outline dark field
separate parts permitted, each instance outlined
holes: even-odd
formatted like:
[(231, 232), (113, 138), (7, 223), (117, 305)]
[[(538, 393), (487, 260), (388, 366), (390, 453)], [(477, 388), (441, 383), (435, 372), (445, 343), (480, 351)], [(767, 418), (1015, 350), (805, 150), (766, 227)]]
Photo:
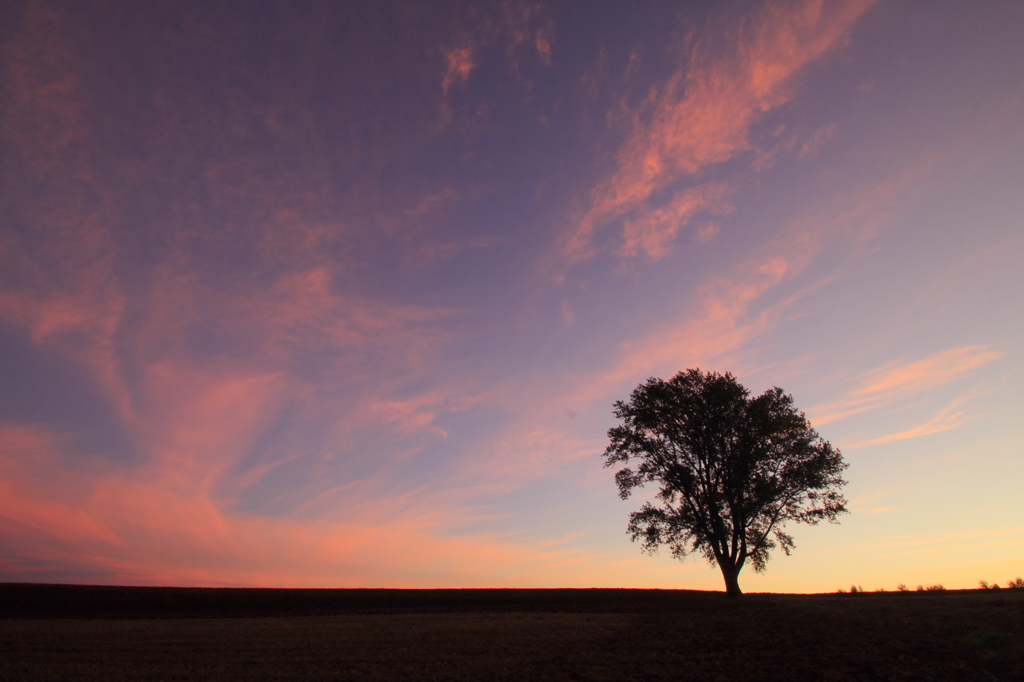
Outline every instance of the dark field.
[(748, 595), (733, 601), (718, 593), (644, 590), (277, 590), (95, 587), (0, 584), (0, 680), (729, 680), (1024, 680), (1024, 590), (798, 595)]

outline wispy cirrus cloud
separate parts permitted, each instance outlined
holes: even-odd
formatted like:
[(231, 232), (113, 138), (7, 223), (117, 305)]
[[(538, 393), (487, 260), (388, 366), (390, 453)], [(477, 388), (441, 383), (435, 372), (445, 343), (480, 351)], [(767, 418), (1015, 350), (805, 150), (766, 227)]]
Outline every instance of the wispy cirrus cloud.
[[(373, 586), (385, 584), (397, 587), (533, 584), (558, 575), (564, 584), (572, 580), (572, 570), (558, 570), (580, 558), (580, 551), (550, 540), (529, 543), (494, 532), (449, 534), (448, 529), (465, 521), (464, 511), (454, 516), (449, 492), (418, 493), (407, 498), (375, 496), (372, 489), (350, 499), (350, 511), (333, 518), (253, 515), (227, 509), (202, 482), (202, 473), (180, 461), (157, 469), (95, 471), (88, 477), (53, 465), (54, 460), (73, 461), (72, 442), (37, 428), (5, 425), (0, 426), (0, 491), (0, 526), (3, 530), (5, 555), (32, 557), (32, 561), (4, 561), (4, 575), (21, 579), (168, 585)], [(179, 437), (209, 446), (215, 444), (195, 431)], [(207, 424), (212, 425), (223, 412), (216, 412)]]
[(507, 440), (488, 444), (484, 450), (495, 454), (482, 461), (479, 468), (505, 471), (510, 480), (525, 479), (556, 471), (577, 459), (598, 454), (606, 443), (600, 438), (579, 438), (566, 424), (565, 409), (587, 411), (597, 404), (609, 405), (649, 375), (668, 376), (687, 367), (719, 368), (724, 359), (743, 351), (784, 322), (805, 296), (824, 284), (834, 282), (840, 275), (833, 273), (792, 290), (785, 288), (806, 275), (808, 268), (829, 249), (847, 250), (850, 244), (858, 244), (874, 235), (882, 225), (900, 213), (900, 198), (919, 173), (908, 172), (836, 199), (832, 204), (813, 209), (780, 230), (756, 256), (731, 266), (728, 271), (703, 282), (689, 296), (691, 304), (674, 318), (622, 342), (604, 370), (580, 376), (561, 376), (541, 390), (531, 384), (526, 392), (508, 391), (512, 395), (499, 398), (522, 410), (517, 421), (506, 430)]
[(925, 436), (950, 430), (959, 427), (969, 420), (965, 410), (960, 408), (966, 400), (962, 398), (958, 398), (925, 423), (915, 427), (896, 433), (891, 434), (862, 443), (852, 445), (848, 447), (863, 447)]
[(867, 447), (869, 446), (921, 437), (956, 429), (984, 415), (967, 411), (966, 404), (990, 391), (982, 385), (978, 385), (966, 393), (955, 398), (926, 421), (913, 427), (862, 442), (854, 443), (846, 447), (850, 448)]
[(463, 84), (467, 81), (474, 66), (472, 46), (460, 46), (445, 51), (446, 70), (442, 82), (442, 90), (445, 94), (453, 84)]
[(479, 7), (469, 14), (463, 37), (453, 46), (442, 50), (444, 61), (444, 72), (441, 83), (443, 94), (447, 94), (453, 85), (465, 85), (479, 61), (479, 53), (495, 45), (503, 47), (510, 70), (517, 78), (522, 79), (521, 64), (525, 52), (546, 66), (550, 66), (554, 39), (554, 24), (541, 4), (528, 1), (510, 0), (490, 8)]
[(859, 386), (851, 393), (854, 399), (873, 399), (899, 393), (923, 391), (959, 377), (1003, 356), (1003, 354), (983, 346), (966, 346), (936, 353), (921, 360), (905, 363), (895, 362), (870, 372), (864, 377)]
[[(769, 2), (732, 32), (724, 45), (717, 44), (710, 35), (692, 35), (687, 52), (688, 63), (648, 98), (643, 116), (638, 111), (626, 140), (616, 156), (616, 170), (591, 192), (589, 207), (560, 241), (561, 254), (569, 265), (594, 254), (594, 233), (616, 217), (630, 216), (633, 225), (660, 222), (648, 214), (661, 209), (647, 205), (652, 196), (684, 177), (696, 175), (700, 170), (727, 160), (750, 147), (747, 137), (751, 127), (764, 113), (792, 99), (794, 78), (802, 69), (838, 45), (875, 0), (826, 3), (816, 0), (796, 3)], [(636, 249), (626, 227), (627, 252)], [(668, 204), (684, 200), (677, 195)]]
[[(4, 45), (5, 95), (4, 138), (19, 155), (2, 195), (17, 222), (0, 232), (0, 317), (5, 333), (24, 339), (30, 353), (79, 365), (114, 404), (110, 421), (123, 437), (128, 453), (92, 452), (82, 446), (94, 435), (61, 426), (62, 414), (39, 413), (28, 423), (0, 423), (0, 465), (4, 495), (0, 510), (5, 552), (33, 559), (16, 570), (64, 570), (64, 576), (105, 575), (105, 580), (240, 583), (272, 579), (265, 564), (247, 577), (230, 555), (236, 549), (257, 562), (273, 544), (261, 543), (258, 528), (265, 521), (281, 541), (303, 534), (304, 519), (280, 520), (340, 481), (363, 486), (402, 452), (415, 452), (424, 438), (444, 436), (434, 420), (462, 404), (449, 392), (416, 385), (452, 338), (445, 325), (458, 313), (439, 305), (420, 305), (377, 296), (353, 271), (353, 244), (384, 211), (362, 204), (340, 219), (314, 161), (293, 174), (265, 173), (265, 166), (281, 166), (279, 152), (250, 142), (265, 122), (240, 116), (230, 102), (252, 94), (226, 89), (197, 124), (188, 112), (201, 108), (192, 91), (175, 100), (157, 92), (149, 103), (163, 113), (132, 133), (149, 151), (144, 163), (104, 146), (104, 124), (119, 114), (101, 115), (79, 84), (82, 63), (66, 40), (68, 18), (34, 3), (16, 37)], [(399, 221), (416, 222), (454, 196), (445, 188), (437, 192), (410, 191), (388, 209)], [(438, 533), (411, 513), (405, 519), (367, 516), (351, 527), (411, 527), (404, 537), (422, 550)], [(311, 535), (295, 555), (317, 555), (316, 542), (334, 546), (332, 564), (346, 551), (328, 536), (345, 532), (336, 525)], [(398, 426), (395, 443), (376, 444), (377, 461), (351, 447)], [(406, 485), (400, 473), (377, 485), (386, 497), (400, 494)], [(268, 499), (267, 508), (249, 516), (236, 511), (255, 495)], [(128, 187), (138, 195), (131, 221), (123, 220)], [(233, 154), (230, 140), (245, 139), (244, 153)], [(328, 581), (328, 569), (310, 584)], [(333, 509), (316, 509), (322, 519)]]
[(84, 102), (75, 64), (75, 56), (60, 35), (63, 29), (60, 14), (41, 3), (34, 3), (25, 7), (22, 29), (15, 38), (3, 46), (3, 69), (10, 106), (0, 127), (8, 138), (14, 141), (21, 155), (35, 172), (63, 174), (69, 153), (75, 154), (90, 130), (83, 119)]
[[(824, 424), (885, 406), (970, 375), (982, 367), (1003, 357), (1003, 353), (986, 346), (965, 346), (944, 350), (916, 361), (896, 361), (867, 372), (853, 381), (854, 385), (842, 400), (816, 406), (808, 410), (815, 424)], [(927, 424), (907, 432), (885, 437), (888, 441), (954, 428), (963, 414), (952, 410), (961, 401), (956, 401)]]
[(833, 123), (818, 130), (802, 145), (798, 154), (798, 159), (808, 159), (817, 156), (820, 150), (835, 134), (836, 124)]
[[(838, 198), (830, 205), (811, 210), (785, 227), (763, 247), (759, 255), (734, 265), (726, 274), (706, 280), (691, 294), (692, 305), (676, 319), (652, 329), (645, 334), (622, 343), (620, 352), (611, 368), (582, 382), (576, 402), (585, 403), (595, 397), (608, 395), (614, 387), (639, 380), (654, 373), (674, 372), (686, 367), (709, 362), (746, 346), (781, 323), (785, 314), (807, 293), (816, 289), (821, 282), (815, 282), (784, 295), (777, 294), (783, 286), (801, 277), (822, 253), (839, 245), (858, 244), (871, 238), (881, 226), (900, 213), (902, 196), (923, 171), (914, 169)], [(832, 274), (820, 281), (832, 282), (837, 275)]]
[[(680, 229), (689, 224), (698, 213), (711, 210), (721, 212), (729, 209), (725, 200), (729, 189), (724, 185), (716, 183), (707, 183), (676, 194), (668, 204), (625, 221), (623, 229), (623, 244), (618, 253), (625, 256), (636, 256), (643, 250), (651, 261), (658, 260), (669, 253), (672, 244)], [(709, 241), (713, 233), (702, 232), (699, 238), (702, 243)]]
[(0, 266), (6, 274), (0, 288), (0, 320), (27, 331), (34, 342), (73, 357), (94, 372), (104, 392), (116, 402), (124, 417), (132, 415), (131, 399), (119, 376), (114, 337), (127, 303), (114, 267), (120, 247), (111, 229), (111, 199), (116, 195), (101, 180), (91, 147), (85, 96), (74, 55), (61, 36), (65, 28), (58, 13), (38, 3), (25, 7), (22, 30), (3, 46), (2, 63), (6, 107), (0, 130), (16, 151), (4, 173), (7, 196), (36, 186), (37, 200), (31, 204), (7, 203), (4, 228), (0, 232)]

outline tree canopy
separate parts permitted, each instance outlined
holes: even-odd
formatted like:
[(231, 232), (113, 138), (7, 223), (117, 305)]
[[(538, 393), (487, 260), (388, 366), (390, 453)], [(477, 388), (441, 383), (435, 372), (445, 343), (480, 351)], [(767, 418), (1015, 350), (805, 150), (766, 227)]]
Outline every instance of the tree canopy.
[(689, 369), (666, 381), (654, 377), (636, 388), (627, 402), (616, 401), (614, 415), (622, 422), (608, 431), (610, 443), (604, 454), (606, 467), (637, 462), (618, 471), (615, 476), (621, 498), (627, 499), (636, 488), (658, 482), (657, 505), (648, 502), (630, 515), (628, 531), (634, 541), (641, 540), (645, 550), (652, 553), (665, 544), (678, 559), (697, 552), (721, 569), (729, 596), (741, 595), (737, 576), (748, 561), (756, 572), (764, 572), (771, 550), (778, 546), (788, 555), (796, 545), (783, 528), (788, 521), (815, 524), (824, 519), (834, 523), (838, 515), (846, 512), (846, 501), (838, 489), (847, 482), (840, 477), (846, 466), (840, 452), (820, 437), (782, 389), (775, 387), (754, 398), (732, 375)]

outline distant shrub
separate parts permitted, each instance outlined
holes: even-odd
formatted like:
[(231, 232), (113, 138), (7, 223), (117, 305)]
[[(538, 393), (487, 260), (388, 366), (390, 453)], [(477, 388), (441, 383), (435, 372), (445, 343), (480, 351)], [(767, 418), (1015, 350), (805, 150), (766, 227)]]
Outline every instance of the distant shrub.
[(851, 585), (848, 591), (843, 589), (844, 588), (840, 588), (835, 592), (842, 595), (847, 593), (852, 594), (861, 593), (865, 592), (864, 588), (859, 585)]
[(905, 592), (909, 591), (909, 589), (906, 584), (900, 583), (896, 588), (898, 592)]
[(845, 590), (842, 588), (837, 589), (836, 592), (838, 594), (853, 594), (866, 592), (862, 586), (854, 584), (850, 586), (849, 590)]
[[(939, 584), (934, 584), (936, 585), (931, 585), (925, 588), (924, 587), (924, 591), (935, 592), (943, 592), (947, 590), (943, 585)], [(918, 589), (920, 590), (920, 586)]]
[(990, 589), (989, 583), (988, 582), (984, 580), (980, 580), (979, 583), (979, 589), (986, 590)]
[(1007, 586), (1010, 589), (1024, 589), (1024, 581), (1021, 577), (1017, 577), (1016, 579), (1008, 581)]
[(922, 592), (924, 591), (924, 587), (922, 585), (918, 585), (916, 588), (917, 593), (918, 592)]
[(879, 588), (874, 591), (877, 593), (883, 593), (887, 591), (883, 588)]

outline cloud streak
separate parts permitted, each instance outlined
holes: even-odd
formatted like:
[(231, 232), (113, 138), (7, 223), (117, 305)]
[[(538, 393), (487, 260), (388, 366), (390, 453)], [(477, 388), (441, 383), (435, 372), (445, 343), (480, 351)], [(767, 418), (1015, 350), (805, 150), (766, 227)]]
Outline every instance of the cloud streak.
[[(825, 424), (879, 408), (938, 387), (944, 384), (967, 377), (986, 365), (1003, 357), (1003, 353), (986, 346), (965, 346), (941, 351), (916, 361), (897, 361), (867, 372), (854, 381), (855, 385), (841, 401), (816, 406), (809, 410), (816, 424)], [(954, 427), (961, 413), (954, 415), (947, 414), (948, 409), (927, 425), (919, 427), (920, 435)], [(895, 435), (887, 438), (893, 440), (901, 439)]]
[[(633, 219), (625, 219), (622, 236), (624, 242), (618, 253), (624, 256), (636, 256), (643, 250), (652, 262), (661, 259), (670, 252), (672, 244), (681, 228), (689, 224), (698, 213), (710, 210), (720, 212), (729, 210), (725, 199), (729, 191), (724, 185), (709, 183), (676, 194), (667, 205), (640, 215)], [(708, 242), (713, 233), (702, 232), (699, 239), (704, 243)]]
[[(20, 477), (6, 478), (2, 512), (6, 552), (32, 557), (50, 568), (38, 571), (31, 577), (44, 580), (48, 571), (90, 582), (93, 574), (124, 584), (252, 585), (275, 586), (353, 586), (492, 585), (501, 581), (493, 566), (504, 565), (509, 573), (573, 556), (564, 550), (548, 549), (535, 556), (537, 548), (486, 534), (458, 537), (444, 535), (444, 520), (417, 508), (388, 520), (368, 514), (348, 522), (250, 516), (224, 511), (197, 486), (176, 485), (151, 473), (130, 478), (112, 475), (92, 480), (86, 499), (63, 501), (24, 496), (15, 486), (30, 482)], [(32, 529), (22, 535), (10, 532), (18, 527)], [(4, 469), (10, 474), (10, 458), (3, 458)], [(31, 575), (18, 571), (23, 579)]]
[[(616, 170), (591, 192), (590, 206), (561, 241), (560, 251), (569, 265), (594, 255), (595, 232), (617, 217), (637, 215), (627, 223), (625, 253), (637, 251), (628, 225), (659, 223), (658, 212), (666, 209), (648, 205), (653, 196), (682, 178), (696, 176), (701, 170), (723, 162), (750, 148), (747, 134), (761, 115), (789, 101), (794, 93), (794, 78), (807, 66), (842, 43), (849, 31), (872, 4), (873, 0), (826, 3), (816, 0), (794, 3), (766, 2), (757, 15), (742, 22), (721, 45), (709, 34), (691, 36), (686, 51), (688, 63), (648, 98), (645, 111), (636, 113), (627, 139), (616, 155)], [(674, 195), (668, 205), (686, 201), (685, 193)], [(659, 239), (654, 246), (658, 253), (664, 246)]]

